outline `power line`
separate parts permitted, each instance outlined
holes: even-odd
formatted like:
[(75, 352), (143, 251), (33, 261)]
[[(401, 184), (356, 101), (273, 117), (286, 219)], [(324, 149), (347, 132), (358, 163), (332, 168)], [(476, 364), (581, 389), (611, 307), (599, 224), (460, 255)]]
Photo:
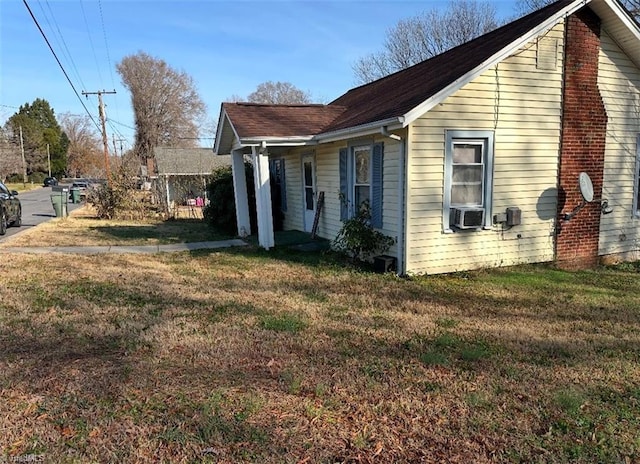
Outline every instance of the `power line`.
[[(77, 67), (70, 52), (63, 35), (59, 27), (58, 23), (56, 19), (53, 11), (48, 0), (44, 0), (50, 13), (51, 17), (59, 38), (60, 39), (58, 43), (62, 43), (63, 52), (71, 64), (71, 65), (76, 77), (82, 86), (85, 87), (85, 85), (80, 75)], [(48, 23), (50, 28), (53, 29), (48, 19), (47, 15), (42, 7), (41, 3), (39, 2), (40, 7)]]
[(132, 130), (136, 130), (135, 128), (120, 122), (112, 119), (109, 119), (110, 122), (117, 124), (124, 127)]
[(90, 45), (92, 50), (98, 73), (98, 77), (102, 85), (102, 76), (100, 70), (99, 62), (98, 61), (96, 52), (91, 35), (89, 26), (87, 18), (82, 0), (80, 0), (80, 4), (82, 13), (88, 36)]
[(40, 32), (62, 71), (65, 77), (73, 90), (79, 101), (94, 124), (99, 131), (100, 127), (93, 117), (84, 103), (65, 69), (51, 45), (43, 30), (34, 15), (26, 0), (23, 0), (23, 2), (34, 22)]
[[(109, 45), (107, 39), (107, 35), (104, 21), (104, 17), (102, 5), (102, 1), (98, 0), (98, 4), (99, 8), (101, 23), (105, 45), (105, 47), (107, 58), (108, 67), (110, 74), (112, 87), (115, 88), (114, 78), (113, 73), (113, 68), (110, 55)], [(116, 113), (119, 117), (118, 99), (117, 96), (115, 97)]]

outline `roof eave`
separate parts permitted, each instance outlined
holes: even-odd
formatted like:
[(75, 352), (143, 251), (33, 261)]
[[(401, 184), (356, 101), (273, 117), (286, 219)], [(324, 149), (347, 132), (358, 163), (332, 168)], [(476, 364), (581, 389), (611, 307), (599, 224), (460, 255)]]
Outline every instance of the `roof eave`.
[(404, 117), (403, 127), (407, 126), (442, 102), (465, 85), (469, 83), (486, 71), (490, 67), (506, 58), (535, 37), (555, 26), (560, 19), (568, 17), (591, 2), (593, 0), (575, 0), (575, 1), (532, 29), (517, 40), (511, 43), (493, 55), (488, 59), (426, 100), (422, 103), (406, 113)]
[(225, 121), (227, 121), (230, 128), (233, 134), (233, 139), (237, 141), (239, 137), (236, 130), (231, 121), (223, 105), (221, 107), (220, 116), (218, 120), (218, 126), (216, 130), (216, 136), (213, 151), (215, 155), (224, 155), (229, 154), (233, 150), (233, 146), (235, 143), (231, 144), (230, 151), (221, 153), (221, 149), (227, 148), (225, 147), (221, 148), (221, 144), (223, 139), (223, 133), (225, 129)]
[(258, 145), (266, 144), (266, 146), (296, 146), (313, 145), (315, 142), (312, 135), (305, 136), (290, 136), (286, 137), (270, 136), (255, 136), (239, 139), (239, 145), (243, 147), (260, 146)]
[(328, 143), (346, 139), (347, 138), (353, 138), (375, 134), (380, 132), (383, 127), (387, 127), (389, 131), (403, 127), (404, 118), (400, 116), (369, 123), (337, 130), (318, 134), (313, 138), (319, 143)]
[[(603, 0), (599, 1), (593, 1), (593, 6), (591, 7), (597, 15), (603, 17), (603, 8), (607, 8), (614, 14), (624, 27), (620, 33), (615, 34), (615, 30), (610, 33), (611, 37), (617, 44), (629, 57), (633, 61), (635, 65), (640, 67), (640, 46), (637, 45), (640, 43), (640, 29), (637, 22), (633, 20), (621, 5), (615, 0)], [(606, 20), (603, 19), (603, 24), (606, 25)]]

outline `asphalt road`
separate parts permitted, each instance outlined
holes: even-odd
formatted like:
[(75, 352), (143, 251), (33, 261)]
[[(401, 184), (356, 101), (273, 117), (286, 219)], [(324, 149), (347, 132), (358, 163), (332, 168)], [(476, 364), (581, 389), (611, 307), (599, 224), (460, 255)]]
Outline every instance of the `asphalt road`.
[[(22, 208), (22, 226), (18, 228), (16, 227), (8, 227), (6, 235), (0, 237), (0, 242), (10, 237), (44, 222), (48, 221), (55, 217), (55, 212), (52, 205), (51, 197), (52, 191), (50, 187), (42, 187), (36, 189), (21, 193), (18, 196), (21, 202)], [(68, 213), (82, 205), (77, 204), (67, 203)]]

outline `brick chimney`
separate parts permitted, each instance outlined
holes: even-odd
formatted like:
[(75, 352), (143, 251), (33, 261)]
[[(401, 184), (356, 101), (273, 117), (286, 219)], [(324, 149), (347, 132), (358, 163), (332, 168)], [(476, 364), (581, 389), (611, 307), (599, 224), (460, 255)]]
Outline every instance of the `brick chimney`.
[(586, 172), (591, 178), (594, 189), (594, 198), (601, 198), (602, 190), (607, 119), (606, 110), (597, 84), (600, 43), (600, 19), (586, 6), (567, 19), (565, 37), (563, 112), (559, 176), (558, 225), (556, 232), (556, 261), (560, 267), (572, 269), (590, 267), (598, 264), (598, 247), (601, 210), (599, 201), (588, 203), (568, 221), (564, 219), (564, 215), (573, 211), (582, 201), (578, 180), (579, 172)]

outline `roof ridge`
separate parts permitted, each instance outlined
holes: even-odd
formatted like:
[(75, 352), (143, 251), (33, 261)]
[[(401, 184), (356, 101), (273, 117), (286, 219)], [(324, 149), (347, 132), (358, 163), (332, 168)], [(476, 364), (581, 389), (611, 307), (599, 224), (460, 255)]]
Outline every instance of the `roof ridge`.
[(467, 47), (471, 48), (475, 42), (482, 41), (487, 41), (495, 35), (499, 35), (506, 29), (511, 27), (515, 24), (521, 22), (526, 23), (531, 16), (542, 15), (543, 10), (554, 9), (558, 3), (565, 3), (569, 4), (576, 0), (557, 0), (552, 3), (548, 4), (543, 7), (509, 22), (486, 33), (480, 35), (470, 40), (438, 54), (432, 56), (424, 60), (414, 64), (406, 68), (401, 69), (375, 80), (352, 88), (329, 103), (330, 106), (341, 98), (351, 92), (369, 86), (377, 85), (402, 73), (408, 72), (414, 68), (421, 66), (429, 66), (426, 64), (437, 58), (442, 59), (448, 55), (455, 55), (461, 49)]
[(280, 104), (263, 103), (243, 102), (223, 102), (223, 105), (251, 106), (256, 107), (280, 107), (278, 108), (287, 107), (298, 107), (302, 108), (309, 107), (328, 107), (330, 104), (314, 103), (302, 103)]

